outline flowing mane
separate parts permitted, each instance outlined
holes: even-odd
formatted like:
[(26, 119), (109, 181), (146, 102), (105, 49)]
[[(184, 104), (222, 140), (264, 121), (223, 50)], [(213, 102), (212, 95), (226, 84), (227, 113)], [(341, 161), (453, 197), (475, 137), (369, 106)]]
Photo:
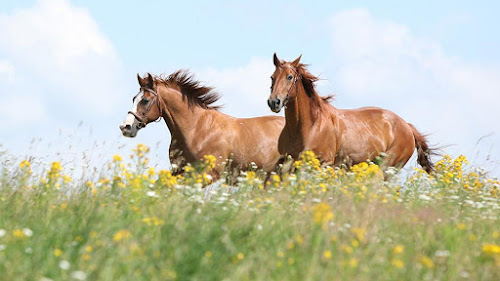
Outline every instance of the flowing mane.
[(311, 112), (313, 120), (316, 119), (321, 110), (323, 105), (328, 103), (334, 99), (334, 95), (330, 95), (323, 97), (319, 95), (316, 91), (315, 86), (315, 82), (317, 82), (320, 78), (310, 73), (307, 69), (305, 64), (300, 63), (296, 69), (297, 73), (301, 76), (301, 82), (304, 88), (307, 95), (312, 101), (311, 106)]
[(220, 96), (218, 92), (214, 91), (214, 88), (205, 86), (202, 86), (200, 81), (194, 79), (193, 75), (189, 71), (185, 70), (179, 70), (166, 77), (163, 74), (159, 76), (154, 77), (156, 83), (160, 83), (168, 87), (178, 87), (184, 98), (188, 100), (188, 105), (194, 105), (199, 106), (205, 109), (217, 110), (222, 106), (212, 105), (219, 100)]

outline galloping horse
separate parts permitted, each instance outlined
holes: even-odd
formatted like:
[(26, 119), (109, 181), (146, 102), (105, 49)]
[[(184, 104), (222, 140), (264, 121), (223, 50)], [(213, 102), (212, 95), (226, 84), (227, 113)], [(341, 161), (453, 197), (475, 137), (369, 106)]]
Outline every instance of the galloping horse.
[(199, 160), (205, 155), (212, 155), (216, 157), (219, 168), (216, 172), (221, 170), (221, 165), (231, 157), (232, 163), (231, 167), (240, 169), (253, 162), (260, 168), (266, 171), (274, 170), (280, 156), (277, 150), (277, 140), (285, 122), (284, 117), (270, 116), (251, 118), (234, 118), (218, 111), (218, 107), (212, 104), (218, 100), (219, 96), (212, 88), (203, 86), (187, 71), (180, 70), (166, 77), (148, 75), (143, 78), (137, 75), (141, 91), (133, 98), (133, 107), (128, 113), (126, 120), (120, 127), (123, 135), (127, 137), (135, 137), (138, 131), (149, 123), (159, 119), (163, 117), (171, 134), (171, 143), (169, 153), (171, 163), (182, 167), (187, 164)]
[(314, 83), (319, 79), (310, 73), (300, 61), (301, 55), (293, 62), (280, 61), (274, 53), (275, 71), (271, 77), (272, 81), (271, 92), (268, 104), (273, 112), (278, 112), (285, 106), (285, 115), (286, 123), (278, 141), (278, 149), (280, 154), (287, 154), (295, 158), (304, 150), (313, 150), (324, 163), (338, 165), (344, 164), (350, 165), (382, 157), (384, 166), (402, 168), (411, 157), (416, 147), (418, 155), (418, 162), (428, 174), (433, 171), (433, 165), (429, 156), (434, 152), (429, 147), (425, 138), (416, 128), (391, 111), (375, 107), (365, 107), (357, 109), (337, 109), (329, 103), (330, 97), (320, 97), (316, 91)]

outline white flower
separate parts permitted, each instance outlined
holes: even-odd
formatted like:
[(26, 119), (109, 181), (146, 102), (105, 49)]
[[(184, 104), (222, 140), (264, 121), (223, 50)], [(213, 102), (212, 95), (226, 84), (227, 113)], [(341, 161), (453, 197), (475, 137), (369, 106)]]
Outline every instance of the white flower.
[(148, 191), (147, 194), (147, 196), (155, 198), (159, 198), (159, 197), (156, 193), (155, 191)]
[(424, 194), (420, 194), (422, 195), (419, 195), (419, 199), (426, 201), (431, 201), (432, 198)]
[(6, 249), (6, 245), (2, 244), (0, 244), (0, 251), (2, 251)]
[(0, 237), (4, 237), (6, 234), (6, 230), (2, 229), (0, 229)]
[(436, 250), (435, 256), (440, 257), (448, 257), (450, 254), (451, 253), (447, 250), (438, 250), (437, 252)]
[(23, 228), (22, 231), (27, 237), (31, 237), (33, 235), (33, 231), (31, 229), (27, 228)]
[(33, 252), (32, 248), (29, 247), (25, 249), (25, 253), (30, 254)]
[(68, 270), (70, 268), (70, 264), (69, 262), (65, 260), (61, 260), (59, 263), (59, 267), (64, 270)]
[(81, 271), (74, 271), (71, 273), (71, 277), (74, 279), (84, 281), (82, 280), (86, 280), (87, 276), (85, 272)]

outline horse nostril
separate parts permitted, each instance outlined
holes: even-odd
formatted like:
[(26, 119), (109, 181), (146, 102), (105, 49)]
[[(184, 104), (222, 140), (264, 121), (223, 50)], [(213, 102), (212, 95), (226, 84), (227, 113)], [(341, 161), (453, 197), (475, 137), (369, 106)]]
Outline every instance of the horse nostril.
[(272, 102), (269, 98), (267, 102), (269, 107), (272, 108)]
[(125, 124), (125, 129), (128, 130), (132, 129), (131, 128), (131, 125), (127, 124), (126, 126)]

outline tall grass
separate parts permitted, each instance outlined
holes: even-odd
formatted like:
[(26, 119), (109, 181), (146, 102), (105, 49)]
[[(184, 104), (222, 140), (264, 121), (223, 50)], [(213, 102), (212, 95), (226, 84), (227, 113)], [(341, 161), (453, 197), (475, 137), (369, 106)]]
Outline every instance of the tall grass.
[(183, 174), (174, 177), (168, 170), (156, 171), (148, 166), (148, 147), (139, 144), (128, 162), (118, 155), (103, 167), (98, 179), (74, 180), (57, 161), (40, 174), (32, 172), (31, 163), (26, 160), (15, 164), (3, 162), (0, 181), (0, 280), (421, 280), (499, 280), (500, 274), (499, 181), (489, 178), (480, 170), (469, 168), (465, 157), (451, 158), (446, 156), (436, 164), (437, 172), (431, 176), (418, 169), (402, 181), (397, 174), (387, 181), (376, 164), (361, 163), (348, 170), (320, 166), (313, 153), (307, 151), (294, 164), (296, 171), (292, 174), (271, 176), (265, 184), (257, 170), (241, 173), (233, 187), (221, 180), (214, 183), (210, 175), (215, 159), (209, 155), (196, 165), (186, 167)]

